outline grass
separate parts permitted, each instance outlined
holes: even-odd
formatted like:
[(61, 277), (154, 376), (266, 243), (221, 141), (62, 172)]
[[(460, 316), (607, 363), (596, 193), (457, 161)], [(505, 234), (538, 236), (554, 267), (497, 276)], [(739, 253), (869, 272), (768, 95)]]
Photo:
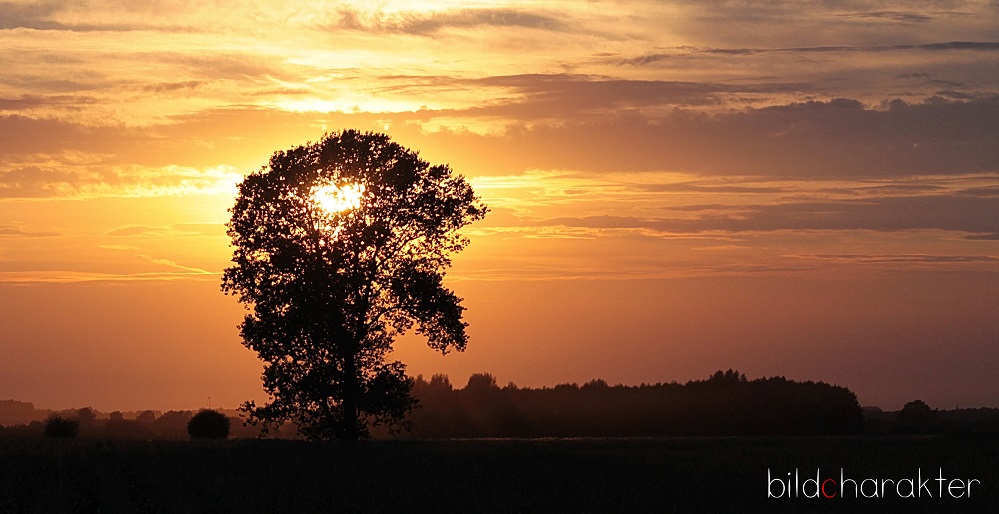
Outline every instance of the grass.
[[(0, 440), (0, 512), (468, 512), (999, 512), (999, 440), (992, 438), (893, 436), (857, 436), (853, 437), (711, 438), (526, 440), (375, 441), (352, 444), (272, 440), (195, 441)], [(980, 479), (971, 499), (935, 498), (808, 499), (767, 499), (767, 467), (777, 475), (799, 468), (804, 475), (820, 466), (824, 476), (838, 476), (840, 467), (853, 478), (905, 478), (922, 468), (924, 477), (942, 467), (947, 477)]]

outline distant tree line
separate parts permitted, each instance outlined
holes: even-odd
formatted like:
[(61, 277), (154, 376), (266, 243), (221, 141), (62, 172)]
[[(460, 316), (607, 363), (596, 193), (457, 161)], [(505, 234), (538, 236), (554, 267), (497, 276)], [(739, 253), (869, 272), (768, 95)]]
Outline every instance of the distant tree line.
[[(244, 427), (241, 418), (216, 411), (203, 410), (198, 413), (186, 410), (172, 410), (161, 413), (150, 410), (135, 413), (127, 419), (122, 412), (112, 412), (104, 417), (98, 417), (98, 413), (89, 407), (76, 410), (50, 411), (46, 419), (16, 425), (0, 426), (0, 437), (6, 438), (75, 437), (89, 439), (138, 439), (142, 440), (203, 438), (246, 437), (256, 437), (261, 432), (256, 427)], [(192, 419), (194, 430), (192, 434)]]
[(52, 411), (35, 409), (33, 403), (13, 400), (0, 400), (0, 426), (7, 426), (12, 425), (25, 424), (31, 421), (40, 421), (52, 414)]
[(864, 407), (865, 432), (875, 434), (899, 433), (904, 434), (999, 434), (999, 408), (956, 408), (952, 410), (934, 409), (921, 400), (915, 400), (905, 404), (902, 409), (896, 412), (882, 410), (876, 407)]
[(464, 389), (455, 389), (445, 375), (435, 375), (426, 381), (422, 376), (415, 378), (413, 393), (420, 405), (411, 416), (412, 432), (407, 436), (417, 438), (491, 437), (640, 437), (708, 435), (816, 435), (861, 433), (863, 429), (863, 414), (855, 394), (846, 388), (819, 382), (797, 382), (778, 377), (747, 380), (744, 374), (730, 370), (717, 372), (706, 380), (691, 381), (685, 384), (673, 383), (644, 384), (636, 386), (610, 385), (600, 379), (581, 384), (564, 384), (538, 389), (520, 388), (513, 384), (499, 387), (494, 376), (487, 374), (473, 374)]
[[(419, 375), (413, 382), (412, 392), (419, 404), (410, 417), (411, 431), (395, 437), (413, 438), (540, 437), (636, 437), (738, 435), (817, 435), (867, 433), (934, 434), (964, 433), (999, 434), (999, 408), (937, 410), (920, 400), (909, 402), (900, 411), (884, 411), (876, 407), (861, 408), (850, 389), (821, 382), (799, 382), (777, 377), (748, 380), (743, 374), (731, 370), (717, 372), (705, 380), (624, 386), (610, 384), (602, 380), (540, 388), (521, 388), (512, 383), (501, 387), (491, 373), (472, 374), (464, 388), (454, 388), (447, 375), (434, 375), (428, 380)], [(228, 425), (228, 438), (260, 437), (260, 427), (245, 426), (237, 411), (229, 411), (200, 420), (196, 412), (184, 410), (101, 413), (90, 408), (57, 411), (37, 409), (30, 403), (0, 400), (0, 439), (56, 437), (71, 431), (73, 437), (92, 439), (178, 439), (222, 437)], [(269, 436), (283, 438), (301, 438), (290, 423)], [(386, 431), (375, 431), (376, 438), (391, 437)], [(48, 425), (55, 417), (70, 423)]]

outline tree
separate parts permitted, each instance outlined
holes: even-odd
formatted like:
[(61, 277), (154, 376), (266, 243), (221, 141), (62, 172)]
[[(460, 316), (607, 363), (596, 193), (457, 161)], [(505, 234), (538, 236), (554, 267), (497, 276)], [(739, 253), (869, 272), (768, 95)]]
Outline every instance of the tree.
[(47, 438), (73, 438), (79, 433), (79, 421), (72, 419), (68, 419), (55, 415), (47, 419), (44, 426), (44, 436)]
[(489, 373), (472, 373), (469, 377), (464, 390), (471, 392), (485, 392), (499, 390), (499, 388), (496, 377)]
[(897, 415), (897, 420), (899, 424), (899, 430), (907, 432), (925, 432), (929, 430), (936, 419), (937, 411), (931, 408), (923, 401), (919, 399), (906, 403)]
[(214, 410), (202, 409), (190, 419), (187, 425), (187, 429), (189, 436), (193, 439), (225, 439), (229, 436), (230, 430), (230, 419), (222, 413)]
[(462, 250), (469, 241), (457, 232), (464, 226), (483, 217), (487, 210), (465, 179), (445, 165), (430, 165), (415, 153), (391, 141), (386, 135), (349, 130), (326, 135), (321, 141), (274, 153), (266, 166), (242, 181), (227, 229), (234, 247), (233, 266), (224, 271), (222, 290), (239, 298), (250, 310), (240, 327), (244, 346), (256, 351), (264, 362), (263, 385), (271, 400), (263, 406), (249, 401), (242, 406), (251, 423), (262, 422), (265, 430), (291, 419), (307, 439), (355, 439), (369, 436), (368, 427), (384, 424), (394, 431), (405, 427), (405, 417), (415, 404), (410, 394), (412, 383), (401, 362), (386, 359), (395, 338), (415, 326), (432, 348), (443, 353), (466, 348), (467, 339), (460, 298), (442, 284), (452, 253)]
[(139, 414), (136, 419), (137, 422), (142, 424), (149, 425), (153, 424), (156, 419), (155, 411), (147, 410)]

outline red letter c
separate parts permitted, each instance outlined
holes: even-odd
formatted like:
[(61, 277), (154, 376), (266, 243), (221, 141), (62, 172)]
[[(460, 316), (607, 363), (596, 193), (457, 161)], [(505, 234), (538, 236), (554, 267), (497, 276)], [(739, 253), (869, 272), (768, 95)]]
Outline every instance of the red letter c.
[(821, 489), (822, 493), (825, 498), (834, 498), (836, 495), (835, 488), (832, 494), (832, 495), (827, 494), (825, 490), (825, 485), (830, 482), (834, 483), (834, 488), (837, 482), (833, 479), (829, 478), (830, 479), (827, 479), (822, 482)]

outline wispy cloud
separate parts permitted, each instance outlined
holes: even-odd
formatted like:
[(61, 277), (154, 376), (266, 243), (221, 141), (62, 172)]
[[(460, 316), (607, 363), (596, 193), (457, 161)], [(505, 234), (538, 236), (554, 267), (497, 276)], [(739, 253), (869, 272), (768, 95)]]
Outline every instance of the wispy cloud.
[(138, 236), (155, 235), (163, 233), (167, 230), (162, 227), (155, 227), (136, 225), (129, 225), (114, 229), (106, 233), (105, 235), (116, 237), (125, 237)]
[[(945, 230), (965, 233), (972, 236), (999, 232), (999, 200), (933, 196), (929, 197), (893, 197), (855, 201), (827, 202), (796, 202), (771, 205), (699, 206), (702, 215), (692, 218), (648, 217), (644, 218), (609, 215), (557, 218), (542, 220), (537, 224), (607, 229), (644, 229), (670, 233), (706, 232), (815, 231), (867, 230), (889, 232), (908, 230)], [(675, 210), (692, 211), (681, 208)]]
[(570, 169), (595, 172), (680, 170), (711, 175), (852, 178), (977, 173), (999, 170), (999, 154), (993, 151), (995, 137), (999, 131), (999, 96), (988, 96), (969, 101), (949, 101), (938, 98), (917, 105), (898, 102), (873, 108), (851, 99), (806, 102), (733, 112), (706, 114), (676, 108), (659, 115), (644, 116), (630, 112), (591, 116), (580, 112), (557, 123), (538, 123), (512, 128), (502, 137), (482, 137), (456, 132), (442, 132), (434, 137), (456, 148), (466, 145), (474, 147), (486, 142), (511, 165), (527, 169)]
[(902, 264), (918, 263), (933, 264), (960, 263), (994, 263), (999, 262), (999, 257), (980, 255), (944, 255), (902, 254), (892, 255), (856, 254), (815, 254), (813, 255), (793, 255), (788, 257), (821, 260), (827, 260), (843, 262), (867, 263)]
[(380, 33), (400, 33), (424, 36), (432, 36), (444, 30), (453, 29), (472, 29), (486, 27), (522, 28), (553, 31), (563, 31), (569, 28), (565, 17), (554, 13), (548, 14), (534, 10), (525, 10), (506, 8), (486, 8), (451, 10), (426, 12), (408, 11), (388, 13), (381, 11), (364, 11), (357, 9), (340, 8), (336, 13), (336, 18), (331, 27), (342, 29), (370, 31)]
[(52, 231), (44, 231), (25, 229), (21, 226), (17, 225), (0, 224), (0, 237), (15, 238), (28, 238), (51, 237), (62, 235), (60, 233)]
[(76, 198), (173, 196), (219, 194), (233, 191), (242, 174), (227, 166), (205, 169), (170, 166), (158, 168), (90, 165), (75, 166), (70, 164), (44, 166), (29, 166), (5, 169), (0, 164), (0, 198)]
[(158, 258), (147, 255), (140, 255), (145, 259), (154, 264), (179, 270), (186, 274), (209, 275), (217, 275), (220, 273), (213, 273), (200, 268), (185, 266), (179, 264), (172, 260), (162, 258)]
[(105, 235), (115, 237), (152, 236), (167, 236), (171, 237), (184, 236), (225, 236), (225, 227), (224, 223), (185, 223), (168, 226), (158, 226), (128, 225), (115, 228), (105, 233)]
[(730, 56), (751, 56), (769, 54), (802, 54), (825, 53), (868, 53), (926, 51), (961, 51), (994, 52), (999, 51), (999, 42), (991, 41), (980, 42), (968, 41), (954, 41), (948, 42), (916, 44), (853, 46), (780, 47), (776, 48), (704, 48), (678, 47), (668, 51), (614, 60), (616, 64), (640, 66), (656, 64), (687, 56), (699, 54)]
[(109, 273), (66, 271), (28, 271), (18, 272), (0, 271), (0, 283), (29, 286), (33, 285), (114, 282), (135, 282), (192, 280), (199, 281), (217, 281), (220, 274), (198, 270), (196, 271), (133, 273)]

